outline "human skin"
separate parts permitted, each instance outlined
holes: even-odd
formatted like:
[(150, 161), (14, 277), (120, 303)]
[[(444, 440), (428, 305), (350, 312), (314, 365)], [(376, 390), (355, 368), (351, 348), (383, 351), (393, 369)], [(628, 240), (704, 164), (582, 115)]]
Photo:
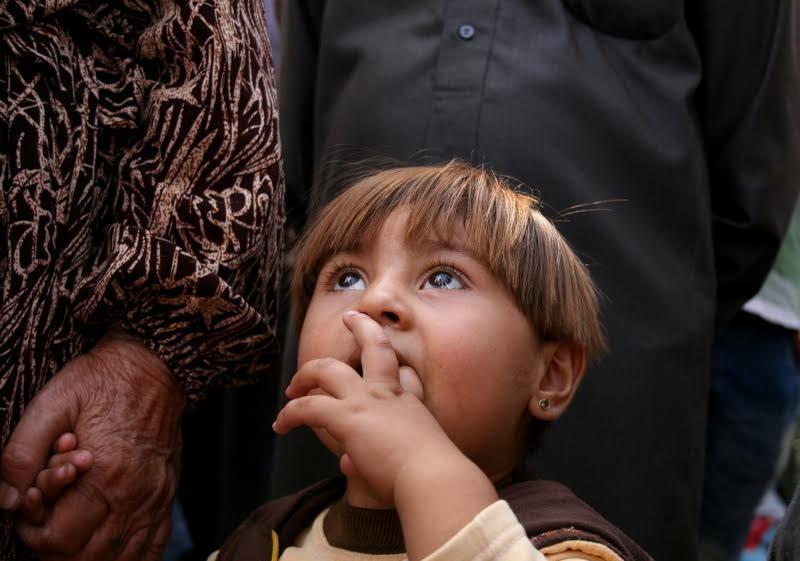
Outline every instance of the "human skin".
[(184, 405), (184, 396), (163, 361), (138, 342), (120, 334), (109, 334), (89, 352), (74, 359), (55, 375), (29, 405), (6, 446), (0, 459), (3, 483), (0, 497), (13, 508), (19, 507), (22, 499), (48, 462), (53, 444), (64, 433), (73, 432), (82, 449), (92, 453), (94, 464), (70, 485), (48, 513), (42, 525), (19, 520), (17, 528), (20, 539), (44, 561), (135, 560), (156, 561), (169, 536), (171, 505), (177, 485), (180, 444), (180, 421)]
[[(455, 230), (449, 240), (427, 240), (411, 245), (405, 238), (406, 213), (396, 210), (387, 220), (376, 239), (359, 251), (337, 254), (323, 266), (303, 322), (298, 356), (299, 369), (286, 392), (291, 400), (276, 418), (275, 430), (282, 434), (300, 425), (312, 426), (325, 444), (341, 456), (341, 467), (348, 480), (346, 498), (354, 506), (398, 509), (409, 559), (421, 559), (439, 547), (497, 498), (493, 483), (511, 473), (522, 451), (530, 413), (543, 420), (559, 417), (571, 398), (583, 372), (583, 351), (578, 346), (560, 342), (542, 343), (504, 285), (462, 246), (463, 233)], [(548, 409), (537, 406), (544, 397), (551, 401)]]
[(19, 506), (19, 510), (25, 521), (31, 524), (38, 525), (44, 524), (50, 515), (52, 507), (68, 487), (74, 483), (79, 475), (87, 471), (93, 463), (93, 457), (89, 450), (77, 449), (77, 439), (73, 433), (65, 433), (58, 438), (53, 447), (53, 454), (49, 459), (45, 468), (37, 475), (33, 486), (29, 488), (22, 498)]

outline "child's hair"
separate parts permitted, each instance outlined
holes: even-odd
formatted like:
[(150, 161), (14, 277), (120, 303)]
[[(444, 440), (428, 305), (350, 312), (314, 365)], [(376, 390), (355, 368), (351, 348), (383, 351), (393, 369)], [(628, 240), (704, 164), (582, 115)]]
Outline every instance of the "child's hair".
[(446, 241), (455, 224), (463, 224), (465, 232), (465, 245), (509, 290), (539, 336), (546, 341), (571, 340), (585, 347), (588, 364), (606, 349), (598, 314), (598, 294), (587, 270), (552, 223), (540, 212), (538, 199), (514, 190), (508, 180), (489, 171), (456, 160), (439, 165), (397, 168), (376, 172), (357, 181), (322, 209), (299, 242), (292, 282), (292, 295), (298, 326), (302, 324), (320, 269), (329, 258), (339, 252), (356, 250), (368, 240), (374, 239), (388, 216), (396, 209), (408, 209), (407, 235), (409, 240), (429, 238), (433, 232)]

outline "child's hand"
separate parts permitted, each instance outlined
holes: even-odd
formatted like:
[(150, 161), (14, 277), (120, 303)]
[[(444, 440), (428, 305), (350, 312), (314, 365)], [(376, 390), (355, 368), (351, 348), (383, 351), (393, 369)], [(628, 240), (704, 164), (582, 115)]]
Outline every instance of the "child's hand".
[(365, 314), (349, 312), (344, 317), (345, 324), (352, 332), (361, 348), (362, 377), (347, 364), (330, 358), (310, 360), (296, 374), (285, 393), (292, 400), (281, 410), (274, 425), (275, 432), (285, 433), (301, 425), (326, 430), (344, 449), (340, 467), (348, 479), (348, 488), (353, 477), (362, 478), (381, 502), (397, 507), (403, 527), (409, 559), (420, 559), (445, 542), (484, 508), (498, 499), (494, 487), (484, 473), (459, 450), (420, 400), (401, 386), (397, 357), (382, 327)]
[(77, 439), (73, 433), (65, 433), (58, 438), (53, 448), (54, 453), (51, 457), (46, 468), (40, 471), (35, 481), (35, 485), (28, 490), (23, 499), (20, 510), (22, 516), (27, 523), (39, 525), (45, 522), (49, 509), (72, 483), (77, 479), (78, 475), (88, 470), (93, 462), (93, 457), (89, 451), (77, 449)]
[(300, 425), (306, 425), (327, 430), (345, 450), (340, 464), (345, 475), (352, 476), (356, 472), (363, 477), (380, 499), (388, 504), (394, 504), (394, 485), (403, 466), (421, 457), (460, 453), (419, 399), (401, 387), (397, 357), (380, 325), (363, 313), (346, 313), (344, 323), (353, 333), (361, 349), (363, 379), (353, 368), (338, 360), (327, 358), (311, 360), (300, 369), (285, 392), (291, 400), (279, 414), (274, 425), (276, 432), (285, 433)]

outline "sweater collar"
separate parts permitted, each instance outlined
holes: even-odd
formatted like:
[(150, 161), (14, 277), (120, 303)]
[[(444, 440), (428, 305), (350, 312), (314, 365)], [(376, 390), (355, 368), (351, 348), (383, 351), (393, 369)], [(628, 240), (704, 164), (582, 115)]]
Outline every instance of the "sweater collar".
[(405, 548), (400, 521), (395, 510), (382, 510), (361, 508), (350, 506), (345, 498), (341, 498), (329, 510), (323, 521), (323, 530), (328, 543), (334, 547), (360, 553), (375, 555), (405, 553)]
[[(375, 555), (405, 553), (405, 548), (402, 527), (396, 511), (392, 509), (372, 509), (352, 507), (343, 496), (330, 508), (323, 521), (323, 531), (326, 539), (330, 545), (337, 548), (360, 553)], [(508, 476), (494, 485), (499, 490), (512, 483), (512, 477)]]

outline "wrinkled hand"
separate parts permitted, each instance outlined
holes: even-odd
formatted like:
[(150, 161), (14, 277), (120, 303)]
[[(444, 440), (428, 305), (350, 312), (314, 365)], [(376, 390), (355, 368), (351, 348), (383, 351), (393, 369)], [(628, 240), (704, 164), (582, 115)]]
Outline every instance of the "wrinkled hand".
[[(2, 480), (23, 496), (47, 462), (53, 442), (64, 432), (74, 432), (82, 448), (91, 452), (95, 464), (57, 499), (44, 524), (36, 525), (20, 520), (17, 526), (19, 537), (44, 561), (69, 559), (79, 561), (112, 560), (157, 560), (169, 535), (171, 506), (177, 485), (180, 445), (180, 420), (184, 405), (183, 395), (162, 360), (139, 343), (119, 335), (108, 335), (88, 353), (73, 360), (54, 376), (29, 405), (7, 444), (0, 461)], [(0, 499), (9, 490), (0, 490)]]
[(348, 312), (344, 317), (345, 324), (352, 332), (361, 349), (362, 377), (352, 368), (343, 362), (330, 358), (315, 359), (304, 364), (296, 374), (285, 392), (291, 400), (278, 414), (274, 427), (276, 432), (285, 433), (301, 425), (326, 430), (342, 447), (341, 469), (348, 478), (358, 477), (363, 479), (381, 502), (390, 505), (395, 503), (395, 485), (405, 466), (445, 455), (464, 457), (416, 395), (405, 390), (400, 381), (400, 371), (396, 354), (381, 326), (365, 314)]

